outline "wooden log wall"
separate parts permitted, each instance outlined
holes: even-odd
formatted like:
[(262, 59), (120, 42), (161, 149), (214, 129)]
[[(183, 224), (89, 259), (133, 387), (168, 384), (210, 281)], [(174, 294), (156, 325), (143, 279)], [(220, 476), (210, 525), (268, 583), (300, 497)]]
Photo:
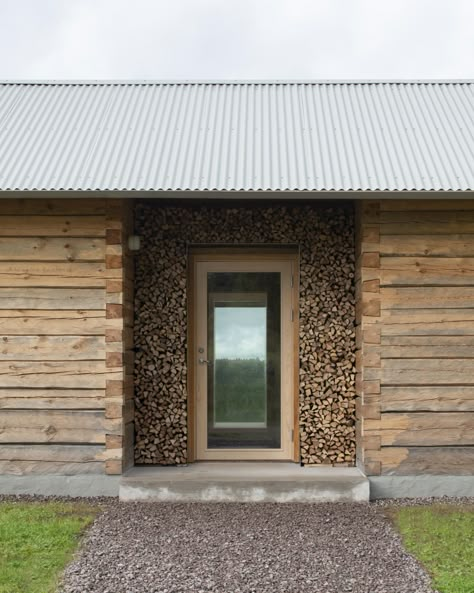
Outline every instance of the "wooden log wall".
[(120, 356), (124, 344), (122, 321), (115, 307), (122, 307), (126, 263), (122, 265), (122, 252), (115, 233), (121, 230), (124, 204), (101, 199), (3, 200), (0, 206), (0, 473), (22, 474), (31, 473), (121, 473), (123, 457), (123, 414), (122, 410), (124, 363)]
[(187, 245), (192, 244), (260, 245), (298, 244), (300, 248), (300, 379), (299, 408), (301, 459), (304, 464), (353, 464), (355, 460), (355, 374), (354, 217), (352, 207), (303, 206), (291, 208), (279, 207), (230, 208), (210, 207), (166, 208), (144, 202), (136, 209), (136, 232), (142, 237), (143, 245), (136, 257), (135, 342), (137, 349), (135, 370), (136, 430), (135, 461), (140, 464), (180, 464), (188, 461), (187, 424), (187, 372), (186, 365), (187, 327)]
[(360, 446), (359, 458), (369, 475), (453, 474), (470, 475), (474, 472), (474, 202), (450, 199), (437, 200), (387, 200), (361, 203), (357, 218), (358, 281), (357, 288), (358, 401)]
[(133, 207), (130, 201), (109, 201), (107, 202), (106, 233), (106, 266), (107, 270), (106, 293), (106, 329), (105, 333), (106, 349), (106, 367), (117, 372), (120, 376), (108, 379), (106, 383), (106, 419), (121, 419), (123, 423), (122, 435), (107, 435), (106, 447), (112, 449), (119, 447), (122, 451), (122, 459), (108, 461), (106, 465), (107, 473), (119, 473), (133, 465), (134, 437), (134, 404), (133, 377), (134, 363), (133, 314), (134, 276), (134, 262), (133, 255), (128, 248), (128, 238), (133, 232)]

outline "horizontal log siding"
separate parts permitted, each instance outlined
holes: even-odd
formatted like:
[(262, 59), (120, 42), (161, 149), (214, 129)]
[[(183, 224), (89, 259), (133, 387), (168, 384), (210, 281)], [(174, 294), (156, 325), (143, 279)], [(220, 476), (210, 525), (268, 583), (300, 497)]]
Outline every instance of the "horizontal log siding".
[(469, 475), (474, 472), (474, 201), (438, 200), (409, 201), (391, 200), (363, 203), (359, 213), (360, 254), (372, 252), (372, 263), (377, 265), (369, 270), (360, 267), (360, 274), (375, 293), (359, 291), (359, 308), (373, 316), (360, 317), (360, 336), (364, 336), (362, 329), (376, 342), (371, 347), (360, 337), (359, 378), (361, 448), (359, 457), (368, 474), (448, 474)]
[[(123, 454), (122, 397), (116, 390), (106, 397), (107, 386), (123, 382), (122, 360), (115, 358), (110, 365), (106, 333), (112, 329), (121, 336), (122, 318), (108, 315), (108, 303), (115, 303), (119, 297), (108, 292), (108, 282), (122, 283), (122, 269), (110, 262), (106, 238), (109, 229), (120, 230), (123, 204), (101, 200), (56, 200), (0, 200), (0, 473), (16, 474), (37, 473), (61, 473), (65, 474), (116, 473), (121, 470)], [(121, 248), (121, 244), (111, 248), (115, 256)]]

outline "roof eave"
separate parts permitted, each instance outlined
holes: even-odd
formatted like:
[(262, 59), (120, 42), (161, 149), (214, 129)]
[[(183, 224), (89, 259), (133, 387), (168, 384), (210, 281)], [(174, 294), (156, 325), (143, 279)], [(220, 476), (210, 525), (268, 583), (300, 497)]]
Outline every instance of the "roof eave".
[(290, 191), (268, 190), (247, 191), (237, 190), (231, 191), (209, 190), (146, 190), (8, 190), (0, 191), (0, 199), (25, 198), (90, 198), (94, 197), (111, 198), (124, 198), (141, 199), (145, 198), (166, 199), (200, 199), (241, 200), (262, 199), (283, 200), (287, 199), (304, 200), (344, 200), (351, 199), (355, 200), (368, 199), (445, 199), (454, 196), (458, 199), (474, 199), (474, 190), (391, 190), (375, 191), (371, 190), (323, 191), (294, 190)]

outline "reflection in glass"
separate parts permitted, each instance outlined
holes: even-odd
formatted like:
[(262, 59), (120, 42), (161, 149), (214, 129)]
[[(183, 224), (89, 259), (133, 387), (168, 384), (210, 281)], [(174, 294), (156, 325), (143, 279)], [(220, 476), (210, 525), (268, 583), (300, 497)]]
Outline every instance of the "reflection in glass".
[(214, 272), (208, 274), (208, 357), (211, 362), (208, 369), (208, 447), (213, 448), (280, 448), (280, 273)]
[(235, 306), (231, 302), (216, 298), (214, 308), (214, 427), (264, 427), (266, 423), (266, 311), (265, 295), (263, 293), (262, 306), (254, 306), (258, 303), (250, 302), (246, 303), (244, 299)]

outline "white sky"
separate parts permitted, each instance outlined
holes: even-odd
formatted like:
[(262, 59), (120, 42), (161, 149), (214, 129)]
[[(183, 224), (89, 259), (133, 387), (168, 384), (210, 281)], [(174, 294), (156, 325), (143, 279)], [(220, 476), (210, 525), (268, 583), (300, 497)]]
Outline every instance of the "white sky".
[(261, 360), (266, 360), (266, 307), (216, 307), (214, 311), (214, 319), (215, 359), (234, 359), (257, 358)]
[(474, 0), (48, 0), (0, 0), (0, 79), (76, 79), (81, 78), (184, 79), (254, 79), (429, 78), (474, 78)]

